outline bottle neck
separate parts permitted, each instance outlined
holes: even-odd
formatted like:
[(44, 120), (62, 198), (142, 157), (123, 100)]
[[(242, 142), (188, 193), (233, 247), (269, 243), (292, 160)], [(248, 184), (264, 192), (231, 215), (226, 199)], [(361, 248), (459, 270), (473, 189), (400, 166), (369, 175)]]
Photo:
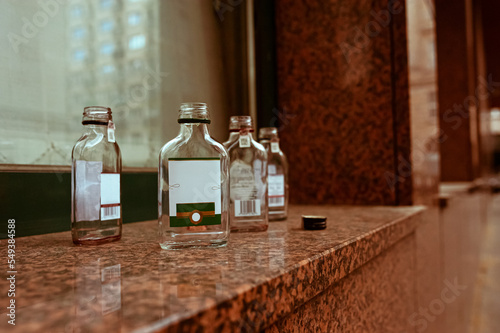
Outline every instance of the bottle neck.
[(210, 137), (208, 129), (208, 124), (206, 123), (181, 123), (179, 136), (180, 136), (185, 139), (192, 139), (196, 140), (197, 139), (201, 139), (205, 140), (208, 137)]
[(89, 131), (95, 132), (96, 133), (100, 133), (107, 134), (107, 130), (108, 128), (107, 124), (100, 124), (88, 123), (84, 123), (84, 131), (88, 132)]

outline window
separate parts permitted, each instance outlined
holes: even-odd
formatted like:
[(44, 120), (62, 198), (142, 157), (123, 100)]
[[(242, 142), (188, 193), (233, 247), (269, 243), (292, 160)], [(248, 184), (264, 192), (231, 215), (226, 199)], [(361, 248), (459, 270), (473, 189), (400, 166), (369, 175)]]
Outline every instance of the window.
[(129, 49), (134, 50), (144, 48), (144, 47), (146, 43), (146, 39), (144, 35), (135, 35), (129, 39), (129, 44), (128, 42)]
[(108, 9), (108, 8), (112, 7), (112, 6), (114, 2), (113, 0), (100, 0), (100, 7), (104, 9)]
[(86, 32), (85, 28), (81, 27), (76, 27), (78, 28), (73, 29), (73, 37), (79, 39), (85, 37)]
[(74, 5), (71, 9), (71, 16), (74, 18), (81, 18), (83, 15), (83, 9), (81, 5)]
[(74, 50), (73, 56), (74, 60), (79, 61), (84, 61), (87, 56), (87, 52), (84, 50), (80, 49), (75, 51)]
[(107, 74), (111, 73), (115, 71), (115, 69), (114, 65), (105, 65), (101, 67), (101, 71), (103, 74)]
[(102, 32), (109, 32), (114, 29), (113, 28), (114, 26), (113, 21), (107, 20), (103, 20), (102, 22), (101, 20), (100, 28)]
[[(220, 142), (227, 138), (228, 105), (223, 87), (227, 85), (225, 77), (219, 73), (224, 66), (222, 59), (222, 44), (219, 38), (220, 24), (218, 16), (214, 14), (210, 4), (203, 11), (198, 1), (141, 0), (130, 4), (130, 0), (113, 1), (110, 10), (101, 9), (101, 0), (70, 2), (54, 16), (46, 27), (36, 27), (40, 32), (18, 46), (19, 54), (7, 43), (0, 51), (0, 74), (0, 112), (0, 164), (70, 165), (72, 149), (82, 130), (81, 118), (84, 106), (97, 104), (111, 107), (117, 130), (116, 137), (122, 151), (124, 168), (133, 167), (157, 168), (158, 150), (178, 133), (177, 110), (184, 98), (201, 100), (209, 105), (213, 121), (211, 132)], [(22, 33), (23, 17), (29, 18), (40, 9), (38, 1), (0, 1), (0, 13), (14, 13), (10, 20), (2, 21), (6, 32)], [(196, 52), (171, 52), (168, 45), (179, 45), (184, 50), (196, 46)], [(140, 32), (130, 32), (129, 19), (131, 25), (139, 20)], [(173, 31), (178, 29), (187, 33), (162, 35), (162, 31)], [(133, 140), (133, 133), (142, 133), (140, 142)], [(168, 19), (159, 19), (166, 14)]]
[(115, 48), (114, 44), (110, 43), (105, 43), (101, 45), (100, 49), (100, 53), (104, 55), (109, 55), (113, 53), (115, 49)]
[(140, 23), (141, 19), (141, 15), (138, 13), (130, 13), (128, 17), (128, 24), (132, 26), (138, 25)]

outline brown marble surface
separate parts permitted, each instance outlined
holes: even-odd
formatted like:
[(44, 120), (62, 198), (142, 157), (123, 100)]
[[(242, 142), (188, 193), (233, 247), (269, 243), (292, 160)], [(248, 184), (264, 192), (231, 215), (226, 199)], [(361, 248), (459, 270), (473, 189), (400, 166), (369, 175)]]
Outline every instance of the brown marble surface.
[[(9, 326), (6, 315), (8, 278), (6, 260), (2, 262), (0, 276), (0, 315), (0, 331), (12, 332), (109, 332), (196, 331), (211, 332), (260, 330), (281, 319), (411, 233), (420, 221), (423, 207), (292, 206), (288, 221), (271, 223), (268, 232), (232, 234), (228, 247), (219, 249), (172, 251), (161, 250), (157, 241), (157, 225), (155, 221), (126, 224), (121, 241), (95, 247), (77, 247), (72, 244), (69, 232), (50, 234), (16, 239), (16, 327)], [(299, 228), (301, 214), (327, 215), (328, 229), (321, 231), (304, 231)], [(7, 240), (0, 240), (0, 252), (6, 254)]]
[(266, 329), (266, 333), (311, 332), (346, 333), (360, 333), (415, 332), (408, 319), (415, 310), (415, 286), (414, 261), (416, 256), (414, 250), (416, 245), (414, 235), (409, 235), (354, 272), (314, 298), (303, 306), (294, 310), (292, 314), (274, 324)]

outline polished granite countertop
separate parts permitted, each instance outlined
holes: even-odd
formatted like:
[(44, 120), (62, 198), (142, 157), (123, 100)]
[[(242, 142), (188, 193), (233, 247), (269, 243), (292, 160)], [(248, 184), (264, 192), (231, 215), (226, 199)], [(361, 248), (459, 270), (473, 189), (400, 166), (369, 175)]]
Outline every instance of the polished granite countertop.
[[(229, 246), (217, 249), (161, 250), (158, 241), (156, 220), (123, 225), (123, 238), (118, 242), (92, 247), (73, 246), (70, 233), (65, 232), (20, 238), (16, 238), (16, 266), (15, 280), (16, 327), (9, 325), (6, 309), (9, 301), (7, 297), (9, 275), (6, 260), (2, 262), (0, 276), (0, 314), (0, 332), (158, 332), (197, 331), (210, 332), (233, 331), (258, 331), (286, 315), (362, 265), (413, 231), (420, 222), (422, 207), (298, 206), (291, 206), (288, 220), (281, 222), (271, 222), (268, 232), (231, 234)], [(300, 228), (301, 214), (328, 216), (327, 230), (307, 231)], [(0, 252), (6, 257), (8, 241), (0, 239)], [(19, 229), (21, 221), (15, 221)]]

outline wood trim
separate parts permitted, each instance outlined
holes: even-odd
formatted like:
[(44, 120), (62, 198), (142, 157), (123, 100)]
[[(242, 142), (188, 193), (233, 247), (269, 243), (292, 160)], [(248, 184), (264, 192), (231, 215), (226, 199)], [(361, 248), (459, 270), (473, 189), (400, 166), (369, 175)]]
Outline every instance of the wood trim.
[[(67, 165), (38, 165), (16, 164), (0, 164), (0, 173), (71, 173), (71, 166)], [(122, 173), (156, 173), (158, 168), (137, 167), (122, 167)]]

